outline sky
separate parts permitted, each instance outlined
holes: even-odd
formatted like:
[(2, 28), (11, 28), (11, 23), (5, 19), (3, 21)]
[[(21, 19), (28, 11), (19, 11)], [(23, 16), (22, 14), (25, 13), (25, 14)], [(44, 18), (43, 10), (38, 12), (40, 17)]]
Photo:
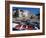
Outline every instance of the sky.
[(16, 9), (16, 8), (29, 11), (29, 12), (33, 14), (37, 14), (40, 13), (40, 8), (32, 8), (20, 7), (13, 7), (13, 11), (17, 10)]

